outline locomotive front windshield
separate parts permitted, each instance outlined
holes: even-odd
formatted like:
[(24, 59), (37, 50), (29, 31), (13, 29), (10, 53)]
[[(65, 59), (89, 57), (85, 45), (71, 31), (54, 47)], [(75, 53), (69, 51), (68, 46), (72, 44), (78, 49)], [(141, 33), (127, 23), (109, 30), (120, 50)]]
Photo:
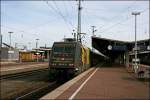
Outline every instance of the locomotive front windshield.
[(63, 44), (59, 43), (61, 44), (54, 44), (52, 51), (52, 55), (51, 58), (52, 56), (51, 61), (52, 65), (59, 66), (70, 66), (68, 65), (73, 66), (74, 59), (75, 53), (75, 45), (73, 44), (65, 44), (61, 43)]
[(54, 53), (73, 53), (74, 51), (74, 50), (73, 46), (65, 46), (61, 45), (63, 46), (55, 46), (54, 49)]
[(52, 56), (56, 58), (60, 57), (69, 58), (74, 58), (75, 49), (75, 45), (73, 44), (55, 44), (53, 47), (53, 51)]

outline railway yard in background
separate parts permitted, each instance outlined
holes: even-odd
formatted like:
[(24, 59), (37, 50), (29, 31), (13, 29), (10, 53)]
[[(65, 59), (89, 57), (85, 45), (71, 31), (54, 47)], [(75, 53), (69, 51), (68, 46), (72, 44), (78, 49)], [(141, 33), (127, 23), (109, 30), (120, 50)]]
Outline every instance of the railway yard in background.
[[(131, 100), (150, 100), (150, 33), (149, 24), (146, 23), (150, 18), (150, 14), (146, 12), (150, 10), (150, 9), (145, 7), (149, 6), (150, 1), (135, 1), (131, 3), (131, 1), (102, 1), (91, 1), (91, 4), (86, 0), (59, 1), (59, 4), (57, 0), (47, 1), (34, 1), (29, 3), (29, 1), (6, 1), (2, 0), (2, 23), (1, 28), (4, 30), (0, 34), (0, 100), (23, 100), (37, 99), (42, 100), (65, 99), (74, 100), (72, 99), (103, 100), (107, 99), (110, 100)], [(21, 25), (15, 23), (13, 22), (21, 19), (16, 16), (21, 8), (22, 13), (17, 16), (26, 15), (26, 17), (21, 17), (24, 19), (21, 23)], [(7, 19), (8, 15), (4, 11), (13, 12), (12, 16), (17, 18), (15, 20), (11, 20), (12, 17)], [(73, 29), (73, 32), (67, 33), (67, 29), (60, 20), (62, 18), (68, 27), (69, 26), (68, 30)], [(97, 27), (90, 24), (92, 36), (87, 28), (92, 19), (93, 24), (97, 25)], [(109, 35), (109, 30), (110, 30), (118, 25), (122, 25), (119, 27)], [(127, 17), (127, 25), (121, 24), (125, 21), (117, 22), (121, 19), (123, 19)], [(117, 23), (105, 29), (105, 24), (108, 25), (114, 22)], [(28, 31), (28, 29), (19, 28), (19, 26), (30, 27)], [(95, 7), (93, 11), (102, 11), (98, 13), (93, 12), (91, 7)], [(122, 13), (121, 17), (116, 16), (116, 13)], [(2, 34), (7, 31), (9, 38), (9, 42), (6, 34)], [(100, 16), (99, 20), (92, 17), (97, 17), (96, 14)], [(45, 19), (48, 27), (48, 28), (43, 24)], [(38, 23), (42, 24), (40, 26), (32, 27)], [(77, 22), (77, 27), (74, 27), (73, 22)], [(132, 11), (136, 9), (142, 9), (138, 12)], [(33, 23), (30, 25), (25, 23), (29, 21)], [(91, 16), (90, 10), (96, 15)], [(112, 19), (106, 17), (115, 15)], [(16, 28), (9, 27), (11, 24), (15, 27), (16, 24)], [(135, 19), (130, 24), (131, 18)], [(21, 37), (18, 38), (17, 31)], [(38, 10), (38, 14), (33, 10)], [(40, 19), (37, 20), (38, 16), (39, 13)], [(50, 18), (52, 23), (48, 23)], [(47, 12), (46, 7), (50, 8)], [(48, 15), (48, 20), (47, 17), (41, 17), (47, 15)], [(73, 13), (78, 15), (69, 15)], [(99, 30), (95, 29), (100, 26)], [(50, 12), (50, 16), (46, 13)], [(87, 16), (89, 20), (85, 20)], [(81, 26), (83, 23), (83, 31)], [(41, 27), (45, 27), (44, 31)], [(22, 9), (27, 6), (27, 9)], [(35, 42), (35, 47), (32, 45)], [(26, 12), (29, 8), (31, 10)], [(130, 19), (129, 13), (130, 12), (131, 17)], [(122, 14), (129, 14), (126, 16)], [(13, 32), (12, 29), (17, 30)], [(41, 34), (34, 34), (38, 32)], [(130, 25), (134, 22), (133, 26)], [(31, 38), (30, 42), (27, 41)], [(108, 5), (112, 3), (112, 6)], [(74, 7), (75, 4), (78, 7)], [(122, 7), (126, 8), (128, 9), (123, 9)], [(148, 14), (149, 18), (146, 18)], [(7, 26), (7, 20), (9, 24)], [(13, 35), (14, 32), (17, 35)], [(55, 19), (52, 18), (53, 15)], [(103, 26), (105, 30), (103, 31)], [(33, 37), (35, 41), (33, 42)], [(99, 8), (99, 10), (95, 10)], [(18, 5), (20, 6), (13, 6)], [(49, 34), (54, 33), (56, 34)]]

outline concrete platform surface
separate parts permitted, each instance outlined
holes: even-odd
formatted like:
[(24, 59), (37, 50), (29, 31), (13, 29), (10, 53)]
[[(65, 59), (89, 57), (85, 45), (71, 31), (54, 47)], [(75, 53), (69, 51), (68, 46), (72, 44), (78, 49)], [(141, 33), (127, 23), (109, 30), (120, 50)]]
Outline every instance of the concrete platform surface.
[(16, 62), (10, 61), (4, 61), (6, 62), (1, 61), (0, 63), (1, 65), (5, 65), (16, 64)]
[(8, 61), (6, 62), (0, 62), (0, 67), (4, 67), (8, 66), (6, 67), (11, 66), (9, 67), (13, 66), (17, 66), (24, 65), (36, 64), (47, 63), (49, 62), (18, 62)]
[[(145, 100), (150, 100), (150, 83), (148, 82), (149, 83), (142, 82), (138, 80), (130, 74), (129, 74), (125, 68), (126, 67), (116, 67), (112, 66), (114, 67), (103, 67), (92, 70), (81, 78), (80, 80), (73, 80), (76, 81), (72, 86), (68, 87), (69, 86), (64, 84), (63, 86), (65, 86), (66, 90), (61, 93), (62, 94), (57, 95), (58, 92), (62, 90), (58, 89), (57, 89), (48, 94), (41, 98), (42, 100), (55, 99), (71, 99), (69, 100), (76, 99), (90, 99), (88, 100), (98, 99), (102, 100), (107, 99), (123, 99), (121, 100), (127, 99), (131, 99), (138, 100), (136, 99)], [(51, 95), (55, 95), (55, 97), (56, 98), (51, 97)], [(69, 81), (68, 83), (65, 84), (69, 84)], [(77, 76), (78, 77), (81, 75)], [(52, 94), (50, 93), (54, 93)]]
[(46, 68), (48, 68), (48, 63), (44, 63), (46, 62), (42, 63), (36, 63), (28, 64), (24, 64), (20, 65), (22, 64), (9, 66), (1, 67), (0, 68), (0, 74), (1, 76), (4, 75), (12, 74), (24, 72), (29, 71), (41, 69)]

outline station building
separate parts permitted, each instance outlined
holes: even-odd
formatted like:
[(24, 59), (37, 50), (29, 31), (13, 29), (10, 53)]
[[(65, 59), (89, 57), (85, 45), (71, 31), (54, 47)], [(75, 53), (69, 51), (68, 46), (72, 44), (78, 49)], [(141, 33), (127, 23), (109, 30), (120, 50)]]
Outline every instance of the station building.
[(19, 59), (19, 50), (5, 43), (2, 43), (2, 46), (0, 52), (0, 58), (2, 62), (5, 61), (18, 61)]

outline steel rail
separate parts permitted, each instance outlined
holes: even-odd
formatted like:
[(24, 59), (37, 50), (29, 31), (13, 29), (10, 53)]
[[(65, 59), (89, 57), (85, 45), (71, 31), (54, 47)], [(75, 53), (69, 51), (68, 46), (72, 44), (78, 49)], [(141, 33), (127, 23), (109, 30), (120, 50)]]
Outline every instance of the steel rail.
[[(56, 82), (57, 81), (55, 81), (51, 83), (42, 87), (36, 89), (27, 93), (20, 96), (15, 99), (16, 100), (28, 99), (32, 99), (39, 98), (49, 92), (53, 90), (59, 86), (59, 84), (57, 87)], [(32, 96), (34, 95), (35, 95), (39, 96), (34, 98)], [(41, 94), (42, 92), (42, 96)], [(55, 85), (56, 85), (56, 86), (55, 87)]]
[(0, 76), (0, 80), (9, 79), (14, 78), (18, 78), (31, 75), (41, 72), (48, 70), (48, 68), (43, 68), (45, 69), (40, 69), (29, 71), (23, 72), (12, 74), (4, 75)]

